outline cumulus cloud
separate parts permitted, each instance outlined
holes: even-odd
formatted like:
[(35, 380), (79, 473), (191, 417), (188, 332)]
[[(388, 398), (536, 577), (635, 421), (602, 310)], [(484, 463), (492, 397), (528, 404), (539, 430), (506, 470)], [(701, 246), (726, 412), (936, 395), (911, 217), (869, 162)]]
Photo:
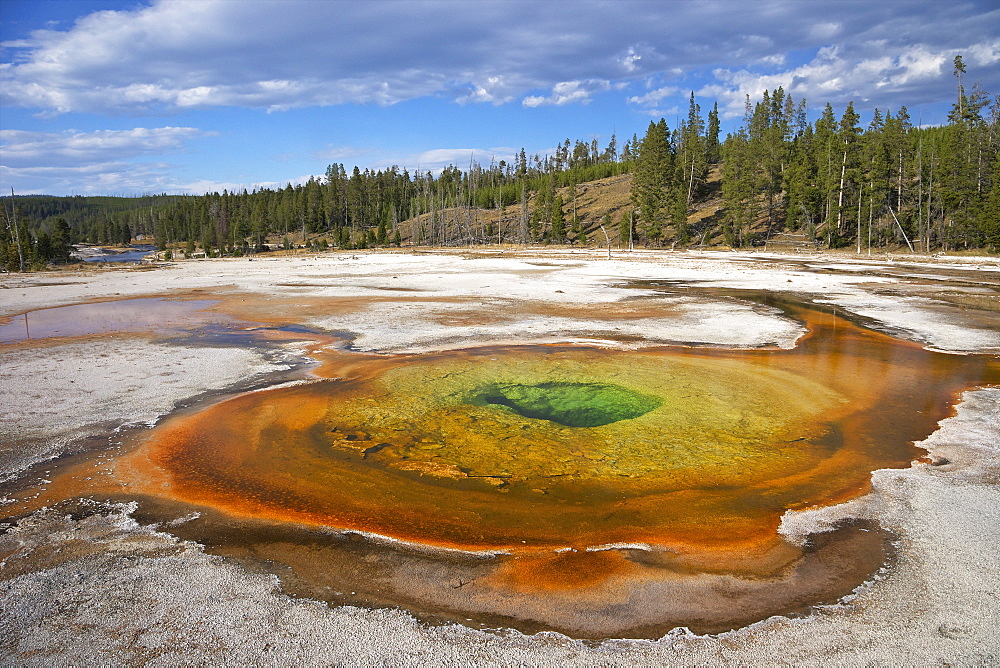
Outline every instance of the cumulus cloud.
[(11, 167), (30, 167), (38, 165), (86, 167), (104, 162), (111, 158), (118, 160), (144, 155), (157, 155), (182, 149), (188, 140), (211, 135), (196, 128), (182, 127), (140, 128), (128, 130), (103, 130), (91, 132), (79, 132), (72, 130), (60, 132), (38, 132), (0, 129), (0, 151), (4, 165)]
[[(0, 68), (0, 103), (59, 113), (78, 111), (112, 114), (152, 114), (215, 106), (241, 106), (279, 111), (296, 107), (353, 103), (388, 105), (424, 96), (445, 96), (463, 104), (505, 104), (519, 99), (525, 107), (582, 103), (621, 84), (659, 75), (669, 86), (674, 72), (721, 71), (720, 90), (731, 90), (741, 73), (732, 63), (758, 64), (774, 77), (773, 68), (785, 66), (788, 53), (827, 45), (840, 47), (845, 67), (874, 59), (864, 45), (881, 41), (899, 74), (918, 77), (917, 63), (908, 67), (900, 50), (904, 41), (937, 55), (955, 47), (955, 36), (961, 35), (966, 53), (984, 53), (985, 65), (995, 64), (995, 29), (1000, 13), (988, 0), (972, 0), (960, 6), (914, 0), (880, 3), (838, 1), (747, 3), (712, 0), (696, 3), (528, 3), (498, 0), (463, 3), (432, 0), (417, 3), (317, 2), (306, 0), (155, 0), (151, 5), (125, 11), (100, 11), (84, 17), (68, 30), (40, 30), (4, 46), (14, 56)], [(810, 80), (824, 75), (818, 64), (811, 70), (783, 74)], [(843, 87), (865, 83), (859, 76), (842, 77)]]
[(110, 161), (75, 165), (33, 166), (16, 168), (5, 165), (0, 166), (0, 180), (6, 183), (18, 183), (18, 194), (45, 194), (54, 192), (69, 194), (105, 194), (120, 195), (155, 192), (175, 192), (167, 175), (170, 166), (162, 163), (135, 163)]
[(517, 151), (509, 147), (483, 148), (437, 148), (410, 155), (385, 156), (380, 162), (381, 168), (387, 168), (394, 165), (407, 169), (412, 173), (440, 173), (445, 167), (454, 166), (466, 170), (472, 162), (486, 168), (492, 163), (498, 163), (502, 160), (511, 163), (516, 157)]
[[(416, 3), (327, 2), (260, 0), (249, 4), (219, 0), (161, 0), (131, 11), (102, 11), (83, 17), (69, 31), (43, 30), (5, 46), (14, 56), (0, 72), (2, 103), (60, 113), (75, 111), (117, 114), (169, 113), (189, 108), (232, 105), (277, 110), (303, 106), (366, 103), (385, 105), (428, 95), (447, 95), (459, 102), (501, 104), (522, 98), (528, 106), (589, 101), (594, 82), (619, 82), (674, 68), (702, 65), (719, 49), (739, 49), (753, 58), (773, 56), (774, 45), (753, 37), (727, 35), (721, 40), (708, 29), (721, 11), (741, 23), (751, 20), (756, 12), (731, 3), (664, 4), (580, 3), (526, 3), (490, 0), (474, 3), (431, 1)], [(550, 95), (528, 94), (538, 90), (552, 90)], [(703, 39), (712, 49), (697, 48)]]
[(407, 170), (410, 174), (427, 173), (438, 174), (447, 167), (454, 166), (466, 171), (472, 161), (485, 168), (503, 161), (510, 163), (516, 159), (519, 149), (503, 146), (488, 148), (435, 148), (413, 153), (405, 153), (374, 148), (350, 147), (329, 148), (316, 153), (318, 159), (337, 162), (348, 160), (366, 165), (375, 170), (385, 170), (395, 167), (401, 170)]
[[(744, 98), (778, 86), (813, 105), (854, 101), (860, 109), (941, 103), (954, 95), (951, 60), (961, 52), (969, 69), (968, 86), (980, 80), (987, 91), (1000, 92), (1000, 11), (995, 0), (964, 0), (959, 4), (904, 0), (881, 4), (856, 0), (770, 1), (762, 4), (709, 0), (693, 3), (579, 1), (571, 3), (510, 0), (383, 2), (291, 0), (144, 0), (128, 10), (93, 12), (70, 26), (55, 24), (1, 44), (0, 100), (3, 110), (2, 178), (52, 192), (93, 191), (120, 192), (132, 189), (174, 191), (242, 187), (240, 166), (216, 180), (169, 176), (175, 168), (153, 157), (189, 149), (203, 133), (191, 127), (136, 128), (132, 130), (37, 132), (10, 129), (10, 120), (33, 112), (32, 128), (74, 123), (78, 113), (109, 116), (180, 117), (187, 112), (223, 108), (216, 120), (237, 108), (281, 112), (298, 108), (356, 104), (377, 106), (386, 141), (412, 146), (413, 130), (402, 140), (392, 139), (391, 105), (421, 98), (509, 108), (479, 117), (529, 119), (540, 108), (564, 108), (600, 100), (587, 113), (604, 110), (608, 101), (634, 113), (671, 117), (686, 107), (691, 88), (704, 106), (716, 99), (725, 118), (742, 117)], [(278, 147), (315, 160), (350, 162), (379, 169), (396, 164), (435, 172), (446, 166), (513, 158), (513, 151), (464, 148), (400, 155), (385, 147), (357, 148), (345, 144), (382, 141), (330, 132), (307, 144)], [(207, 125), (204, 113), (198, 121), (146, 122), (135, 125)], [(472, 146), (514, 141), (504, 138), (460, 140)], [(233, 140), (224, 121), (217, 121), (224, 135), (213, 149)], [(448, 146), (448, 138), (426, 137), (427, 146)], [(299, 162), (295, 174), (313, 168), (308, 162)]]
[(662, 70), (667, 66), (666, 58), (656, 47), (645, 42), (630, 45), (621, 53), (616, 58), (621, 68), (625, 73), (630, 75), (638, 73)]
[(748, 94), (751, 100), (758, 100), (764, 91), (780, 87), (797, 99), (804, 99), (813, 104), (826, 103), (845, 104), (851, 100), (867, 107), (897, 108), (902, 104), (926, 102), (940, 95), (942, 78), (951, 76), (952, 60), (959, 54), (973, 54), (977, 65), (992, 68), (1000, 67), (1000, 39), (973, 49), (951, 48), (938, 49), (922, 44), (901, 48), (889, 48), (884, 40), (874, 41), (853, 49), (831, 46), (821, 48), (809, 62), (787, 70), (766, 74), (747, 69), (733, 70), (720, 67), (713, 72), (716, 82), (702, 87), (698, 92), (699, 96), (718, 100), (724, 116), (732, 118), (743, 115), (745, 98)]
[(809, 28), (809, 34), (811, 38), (818, 40), (830, 40), (839, 33), (841, 26), (839, 23), (830, 21), (821, 21), (816, 23)]
[(551, 106), (560, 106), (573, 103), (589, 103), (595, 93), (611, 90), (615, 85), (606, 80), (587, 80), (585, 81), (566, 81), (557, 83), (552, 87), (550, 96), (527, 96), (522, 101), (523, 106), (528, 107)]
[(665, 116), (667, 112), (659, 107), (665, 100), (671, 98), (680, 92), (676, 86), (664, 86), (649, 91), (643, 95), (627, 97), (627, 102), (639, 108), (644, 112), (652, 116)]
[(509, 102), (515, 97), (517, 86), (511, 84), (502, 76), (487, 76), (484, 81), (479, 81), (469, 84), (470, 92), (458, 96), (457, 100), (460, 104), (475, 103), (489, 103), (497, 105)]
[[(101, 11), (80, 19), (69, 31), (37, 30), (31, 38), (6, 45), (16, 56), (2, 71), (2, 103), (58, 112), (80, 111), (129, 114), (170, 112), (192, 107), (241, 106), (278, 110), (301, 106), (369, 103), (388, 105), (422, 96), (454, 92), (459, 101), (501, 103), (512, 99), (516, 92), (545, 85), (552, 80), (536, 67), (541, 58), (564, 63), (557, 68), (585, 70), (596, 62), (567, 64), (562, 55), (579, 49), (584, 29), (568, 27), (557, 40), (549, 33), (543, 42), (533, 29), (516, 29), (522, 4), (501, 2), (462, 5), (446, 2), (396, 3), (321, 3), (297, 0), (238, 3), (221, 0), (164, 0), (135, 11)], [(555, 19), (557, 7), (541, 5), (532, 10), (534, 25), (547, 34), (546, 23)]]
[(313, 152), (313, 158), (319, 160), (329, 162), (341, 162), (353, 160), (371, 153), (374, 149), (354, 146), (327, 146), (322, 149)]
[(5, 182), (16, 182), (34, 192), (113, 192), (156, 191), (169, 185), (166, 175), (171, 166), (160, 161), (143, 163), (135, 160), (147, 156), (159, 156), (184, 149), (189, 141), (213, 134), (189, 127), (164, 127), (120, 130), (41, 132), (0, 129), (0, 155), (3, 163), (0, 172)]
[(250, 191), (266, 189), (279, 189), (291, 185), (295, 186), (304, 184), (311, 179), (316, 179), (320, 177), (313, 175), (306, 175), (282, 181), (262, 181), (251, 183), (243, 183), (207, 180), (179, 183), (172, 183), (162, 191), (174, 194), (185, 194), (200, 195), (208, 193), (219, 193), (226, 191), (239, 193), (245, 190)]

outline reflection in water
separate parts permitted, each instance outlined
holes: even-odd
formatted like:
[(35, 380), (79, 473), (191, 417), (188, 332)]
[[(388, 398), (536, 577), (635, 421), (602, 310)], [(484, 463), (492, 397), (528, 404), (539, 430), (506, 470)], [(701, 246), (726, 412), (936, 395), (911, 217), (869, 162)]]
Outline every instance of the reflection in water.
[[(191, 503), (206, 514), (178, 533), (205, 541), (226, 555), (288, 564), (283, 577), (293, 590), (339, 602), (346, 586), (361, 603), (395, 605), (446, 617), (560, 630), (583, 637), (658, 634), (678, 623), (703, 631), (719, 630), (844, 595), (883, 562), (881, 537), (862, 528), (844, 528), (803, 549), (785, 543), (775, 531), (784, 511), (840, 502), (866, 492), (873, 469), (906, 466), (919, 454), (911, 443), (930, 434), (963, 388), (998, 381), (997, 364), (981, 357), (941, 355), (856, 326), (833, 315), (795, 308), (811, 331), (795, 350), (725, 351), (702, 349), (623, 351), (563, 346), (487, 348), (422, 355), (374, 356), (341, 351), (325, 354), (324, 381), (243, 395), (165, 422), (118, 464), (118, 477), (168, 515)], [(614, 420), (566, 418), (596, 404)], [(351, 539), (351, 532), (406, 541), (388, 545)], [(494, 553), (426, 552), (427, 546)]]
[(0, 344), (25, 340), (58, 337), (82, 336), (118, 332), (156, 332), (163, 334), (201, 327), (211, 322), (229, 322), (229, 317), (203, 310), (217, 303), (212, 300), (195, 300), (179, 301), (160, 298), (140, 298), (56, 307), (36, 310), (15, 316), (8, 323), (0, 324)]
[(86, 254), (80, 254), (80, 259), (85, 262), (100, 263), (106, 263), (110, 262), (119, 263), (135, 263), (139, 262), (157, 250), (154, 245), (142, 244), (133, 244), (129, 246), (130, 250), (126, 250), (112, 249), (100, 247), (88, 247)]

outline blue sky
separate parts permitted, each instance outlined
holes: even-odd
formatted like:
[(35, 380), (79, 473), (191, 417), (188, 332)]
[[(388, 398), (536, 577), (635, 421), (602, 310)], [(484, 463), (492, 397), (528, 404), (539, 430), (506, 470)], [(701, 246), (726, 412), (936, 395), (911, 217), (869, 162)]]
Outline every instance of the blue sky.
[(993, 95), (1000, 93), (1000, 6), (995, 0), (947, 2), (820, 0), (789, 2), (710, 0), (698, 2), (443, 1), (205, 0), (0, 0), (0, 191), (62, 195), (203, 192), (282, 185), (322, 174), (331, 162), (379, 170), (394, 165), (413, 171), (511, 158), (519, 150), (545, 155), (561, 140), (597, 139), (603, 148), (614, 131), (620, 144), (662, 116), (675, 128), (693, 90), (704, 114), (718, 101), (726, 130), (741, 119), (745, 95), (780, 86), (815, 110), (830, 102), (839, 113), (850, 100), (863, 115), (906, 105), (914, 122), (942, 123), (955, 96), (954, 55), (964, 56), (967, 88), (978, 82)]

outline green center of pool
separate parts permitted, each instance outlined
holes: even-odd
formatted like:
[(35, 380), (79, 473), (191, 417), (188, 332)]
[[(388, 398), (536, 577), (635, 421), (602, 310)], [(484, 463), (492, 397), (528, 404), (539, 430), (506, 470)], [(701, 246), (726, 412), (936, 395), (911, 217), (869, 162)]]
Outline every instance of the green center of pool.
[(662, 404), (662, 400), (654, 396), (641, 394), (613, 384), (570, 382), (545, 382), (536, 384), (493, 384), (481, 388), (472, 396), (470, 403), (477, 406), (494, 405), (514, 412), (524, 417), (550, 421), (567, 427), (596, 427), (639, 417), (657, 408)]

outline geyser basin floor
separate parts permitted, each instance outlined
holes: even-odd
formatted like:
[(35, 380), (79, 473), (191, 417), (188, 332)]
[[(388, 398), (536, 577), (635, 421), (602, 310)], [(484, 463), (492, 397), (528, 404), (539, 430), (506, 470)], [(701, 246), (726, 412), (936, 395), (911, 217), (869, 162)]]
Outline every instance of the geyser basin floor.
[[(712, 638), (677, 631), (653, 641), (585, 643), (556, 634), (485, 633), (471, 628), (420, 624), (407, 611), (422, 609), (390, 587), (449, 562), (443, 553), (388, 549), (358, 536), (276, 522), (244, 520), (183, 504), (154, 515), (152, 501), (143, 500), (134, 518), (163, 523), (142, 527), (129, 516), (133, 503), (110, 512), (92, 504), (69, 512), (51, 474), (38, 484), (52, 492), (52, 509), (22, 516), (16, 506), (5, 506), (6, 523), (17, 523), (0, 536), (0, 615), (4, 630), (0, 652), (9, 662), (59, 664), (217, 663), (591, 665), (930, 664), (980, 665), (994, 663), (1000, 647), (994, 625), (1000, 614), (998, 557), (1000, 498), (997, 493), (998, 389), (965, 392), (957, 410), (926, 443), (932, 462), (874, 473), (871, 493), (846, 504), (785, 516), (797, 537), (828, 526), (828, 517), (869, 517), (892, 530), (900, 548), (892, 567), (841, 605), (823, 607), (802, 620), (780, 616)], [(868, 304), (872, 321), (939, 348), (996, 353), (997, 311), (936, 301), (949, 294), (968, 296), (971, 289), (997, 305), (998, 258), (893, 257), (848, 271), (816, 272), (810, 264), (827, 260), (830, 254), (799, 257), (744, 253), (617, 252), (610, 263), (605, 250), (558, 250), (552, 248), (461, 253), (353, 253), (257, 260), (197, 260), (141, 271), (95, 271), (0, 276), (0, 312), (10, 315), (32, 309), (126, 296), (179, 296), (232, 300), (236, 317), (275, 324), (316, 322), (302, 312), (344, 314), (328, 328), (376, 332), (387, 326), (420, 338), (427, 323), (407, 309), (379, 308), (378, 322), (359, 322), (358, 312), (392, 294), (364, 286), (420, 288), (425, 299), (463, 298), (469, 323), (494, 312), (498, 285), (514, 306), (533, 295), (583, 322), (637, 306), (645, 313), (632, 330), (644, 342), (669, 340), (752, 346), (780, 339), (759, 335), (758, 323), (728, 318), (732, 305), (707, 296), (702, 330), (677, 329), (678, 336), (661, 337), (643, 325), (647, 317), (672, 319), (674, 302), (651, 297), (639, 302), (609, 287), (637, 278), (697, 281), (733, 288), (789, 290), (857, 312)], [(119, 396), (135, 411), (121, 415), (101, 407), (73, 414), (75, 421), (116, 419), (100, 431), (105, 447), (115, 425), (152, 419), (205, 390), (234, 384), (256, 371), (257, 348), (205, 348), (206, 342), (163, 345), (144, 351), (148, 338), (117, 335), (66, 344), (59, 340), (0, 346), (0, 377), (7, 397), (41, 395), (46, 414), (7, 413), (18, 424), (37, 425), (53, 436), (24, 443), (24, 453), (34, 456), (39, 447), (65, 451), (65, 399), (85, 407), (96, 384), (109, 397)], [(509, 338), (484, 329), (443, 333), (465, 347)], [(246, 556), (248, 569), (157, 531), (158, 527), (209, 545), (212, 552)], [(283, 594), (288, 591), (329, 600), (400, 606), (401, 610), (322, 605)], [(436, 584), (457, 599), (472, 587), (440, 570)], [(504, 270), (544, 257), (549, 265), (524, 278)], [(127, 385), (111, 362), (127, 343)], [(732, 334), (732, 343), (698, 335), (709, 330)], [(296, 553), (296, 571), (269, 559), (268, 550), (289, 562)], [(330, 558), (334, 542), (358, 559)], [(826, 573), (854, 562), (855, 551), (848, 551)], [(83, 477), (105, 475), (102, 455)], [(166, 370), (186, 382), (183, 388), (163, 382)], [(272, 569), (282, 580), (253, 572), (254, 564)], [(935, 282), (905, 278), (914, 272), (935, 275)], [(0, 420), (0, 441), (9, 438), (11, 423)], [(407, 554), (414, 557), (413, 568), (395, 568)], [(317, 287), (280, 288), (291, 281)], [(249, 532), (253, 521), (268, 531)]]
[[(175, 513), (182, 505), (225, 513), (199, 526), (240, 525), (239, 536), (267, 534), (266, 523), (292, 523), (386, 536), (414, 545), (505, 553), (506, 557), (412, 557), (412, 549), (370, 549), (365, 561), (379, 576), (351, 585), (353, 601), (404, 606), (416, 611), (536, 629), (549, 628), (582, 637), (657, 635), (677, 624), (714, 632), (845, 595), (884, 560), (878, 533), (845, 529), (804, 550), (783, 541), (775, 530), (784, 511), (844, 501), (866, 491), (873, 469), (907, 466), (918, 454), (910, 442), (926, 437), (948, 412), (956, 393), (972, 385), (999, 381), (996, 366), (981, 358), (942, 355), (858, 327), (829, 313), (795, 309), (811, 331), (795, 350), (736, 351), (665, 349), (630, 352), (555, 346), (488, 348), (425, 355), (376, 357), (345, 352), (329, 353), (323, 373), (336, 379), (238, 396), (195, 413), (166, 420), (138, 449), (118, 462), (116, 478)], [(537, 389), (605, 388), (602, 401), (645, 399), (644, 412), (596, 426), (569, 426), (523, 406), (539, 404)], [(326, 544), (303, 551), (284, 540), (279, 548), (262, 541), (250, 551), (292, 567), (301, 592), (320, 597), (343, 586), (344, 548)], [(240, 540), (219, 540), (220, 551), (247, 556)], [(493, 401), (498, 393), (521, 410)], [(326, 568), (316, 551), (329, 551)]]

